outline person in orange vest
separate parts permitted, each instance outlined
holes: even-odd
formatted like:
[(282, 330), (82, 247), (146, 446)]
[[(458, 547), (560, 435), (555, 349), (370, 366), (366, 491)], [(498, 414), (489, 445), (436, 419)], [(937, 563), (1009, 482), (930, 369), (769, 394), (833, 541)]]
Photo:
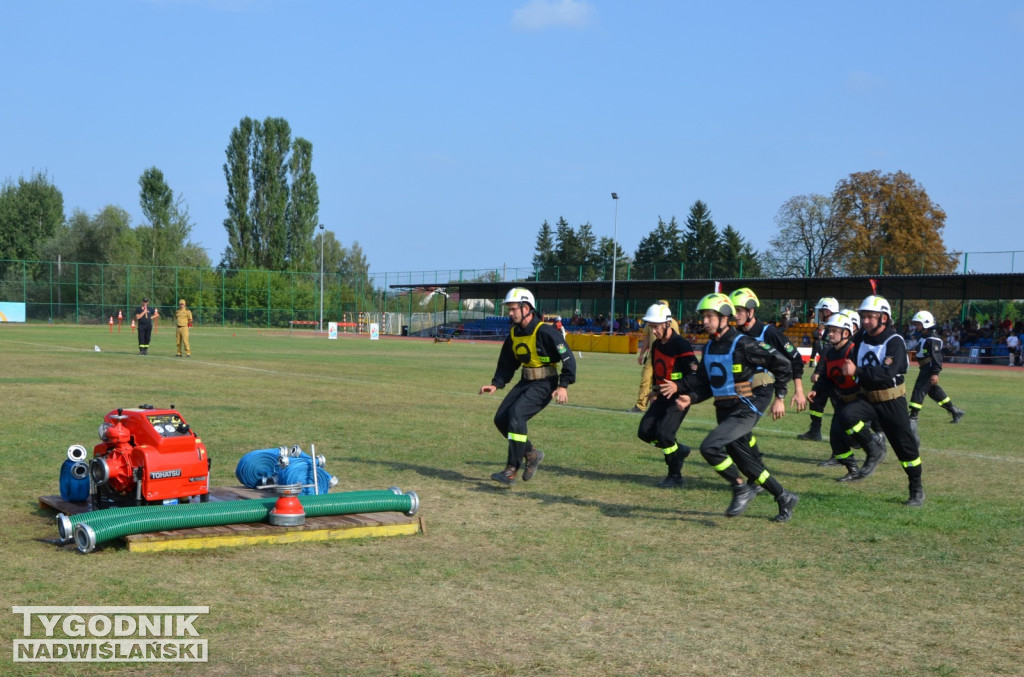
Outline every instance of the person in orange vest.
[(178, 308), (175, 312), (176, 334), (176, 357), (182, 357), (183, 348), (186, 357), (190, 357), (189, 329), (193, 322), (193, 317), (191, 311), (187, 308), (185, 299), (180, 299)]

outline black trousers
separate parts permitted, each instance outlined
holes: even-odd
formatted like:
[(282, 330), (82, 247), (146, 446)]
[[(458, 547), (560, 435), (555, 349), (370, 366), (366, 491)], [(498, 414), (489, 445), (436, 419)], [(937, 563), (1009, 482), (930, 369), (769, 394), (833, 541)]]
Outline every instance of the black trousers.
[(500, 433), (508, 439), (508, 449), (507, 464), (517, 469), (521, 466), (523, 458), (534, 447), (528, 437), (527, 422), (549, 404), (558, 383), (558, 376), (544, 379), (529, 380), (520, 380), (507, 394), (495, 414), (494, 423)]
[(922, 371), (919, 373), (914, 385), (910, 401), (912, 407), (920, 409), (926, 396), (941, 405), (945, 403), (949, 399), (943, 388), (939, 384), (931, 385), (931, 374)]
[(755, 394), (754, 398), (742, 399), (715, 402), (716, 417), (718, 424), (702, 441), (700, 451), (705, 460), (720, 474), (727, 477), (736, 471), (729, 469), (733, 464), (751, 481), (764, 485), (773, 495), (777, 496), (782, 493), (782, 487), (776, 480), (769, 481), (770, 475), (764, 466), (759, 452), (752, 451), (751, 436), (754, 427), (769, 404), (773, 394), (761, 395)]
[(904, 469), (909, 471), (912, 466), (920, 467), (918, 443), (911, 428), (908, 409), (905, 397), (900, 397), (895, 399), (877, 403), (869, 403), (875, 413), (880, 426), (896, 455), (903, 465)]
[(639, 424), (637, 434), (638, 438), (647, 443), (652, 443), (660, 449), (665, 450), (671, 449), (677, 445), (676, 434), (688, 410), (682, 411), (677, 407), (674, 400), (659, 396), (650, 400), (648, 408)]
[(830, 443), (832, 455), (838, 458), (845, 458), (852, 449), (851, 441), (856, 440), (863, 449), (867, 445), (876, 423), (877, 415), (873, 406), (865, 400), (859, 398), (849, 403), (838, 403), (833, 402), (834, 412), (830, 429)]
[(138, 344), (140, 349), (149, 347), (152, 331), (152, 324), (144, 325), (140, 323), (137, 327), (137, 332)]

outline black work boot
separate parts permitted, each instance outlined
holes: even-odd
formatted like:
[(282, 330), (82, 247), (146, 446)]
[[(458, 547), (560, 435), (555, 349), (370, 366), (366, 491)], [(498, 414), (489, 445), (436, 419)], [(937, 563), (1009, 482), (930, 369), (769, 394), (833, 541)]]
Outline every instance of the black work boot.
[(797, 439), (809, 441), (822, 441), (821, 429), (822, 423), (821, 419), (817, 417), (813, 417), (809, 429), (804, 433), (798, 434)]
[(779, 513), (774, 517), (770, 519), (774, 522), (788, 522), (792, 517), (793, 511), (799, 500), (799, 496), (789, 491), (784, 491), (781, 495), (776, 498), (779, 508)]
[(951, 403), (949, 403), (947, 407), (945, 407), (950, 414), (952, 418), (950, 422), (954, 424), (958, 423), (961, 420), (965, 413), (965, 411), (956, 407), (956, 406)]
[(528, 481), (532, 478), (541, 462), (544, 460), (544, 453), (538, 449), (535, 448), (525, 454), (525, 467), (522, 476), (523, 482)]
[(517, 470), (513, 465), (507, 465), (504, 470), (492, 474), (491, 478), (499, 482), (507, 485), (511, 485), (515, 483)]
[(872, 474), (876, 468), (878, 464), (882, 462), (886, 454), (886, 448), (884, 443), (880, 443), (877, 434), (869, 434), (870, 442), (864, 445), (867, 457), (863, 466), (860, 471), (860, 477), (865, 478)]
[(685, 455), (681, 449), (665, 455), (665, 460), (668, 467), (668, 474), (661, 482), (656, 485), (660, 488), (680, 488), (684, 486), (684, 481), (681, 472)]
[(732, 488), (733, 490), (733, 497), (731, 502), (727, 509), (726, 514), (727, 517), (733, 517), (741, 515), (746, 509), (749, 503), (757, 495), (745, 482), (741, 484), (734, 484)]
[(924, 504), (925, 496), (920, 479), (919, 478), (915, 481), (914, 479), (910, 479), (909, 498), (905, 503), (906, 506), (911, 507), (920, 507)]
[(858, 480), (862, 478), (860, 474), (857, 462), (852, 455), (840, 460), (836, 460), (847, 469), (847, 474), (844, 476), (836, 479), (837, 482), (846, 482)]
[(884, 432), (880, 430), (874, 432), (873, 436), (876, 441), (878, 445), (883, 451), (882, 456), (882, 460), (879, 462), (885, 462), (887, 457), (886, 448), (887, 440)]

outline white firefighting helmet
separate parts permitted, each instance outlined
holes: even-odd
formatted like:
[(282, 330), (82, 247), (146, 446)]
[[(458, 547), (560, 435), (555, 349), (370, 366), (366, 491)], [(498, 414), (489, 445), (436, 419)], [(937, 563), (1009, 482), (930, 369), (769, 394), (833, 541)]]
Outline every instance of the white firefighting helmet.
[(923, 310), (916, 313), (911, 320), (912, 323), (916, 322), (920, 322), (925, 330), (935, 326), (934, 316), (928, 311)]
[(647, 310), (643, 318), (642, 318), (644, 322), (653, 323), (665, 323), (671, 321), (671, 313), (669, 307), (660, 303), (657, 303), (650, 306)]
[(507, 293), (502, 305), (513, 303), (527, 303), (532, 309), (536, 309), (536, 303), (533, 295), (528, 289), (517, 287), (512, 289)]
[(820, 311), (824, 309), (830, 311), (830, 313), (835, 313), (839, 311), (839, 305), (837, 300), (833, 297), (821, 297), (814, 308), (814, 314), (816, 323), (821, 324), (824, 322), (821, 318)]
[(847, 330), (852, 334), (854, 332), (852, 318), (844, 312), (837, 312), (830, 316), (824, 325), (826, 328), (830, 327), (834, 327)]
[(865, 311), (883, 313), (892, 318), (891, 307), (889, 303), (884, 297), (876, 295), (870, 295), (863, 300), (858, 310), (861, 312)]

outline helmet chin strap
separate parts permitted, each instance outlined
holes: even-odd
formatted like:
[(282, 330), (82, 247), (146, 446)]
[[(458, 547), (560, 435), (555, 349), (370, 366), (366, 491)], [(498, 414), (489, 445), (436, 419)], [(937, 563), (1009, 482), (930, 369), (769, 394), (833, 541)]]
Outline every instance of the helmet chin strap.
[[(728, 317), (723, 315), (719, 313), (715, 313), (718, 315), (718, 326), (717, 330), (713, 335), (716, 339), (720, 337), (729, 327), (728, 322)], [(724, 321), (724, 329), (723, 326), (723, 319)]]

